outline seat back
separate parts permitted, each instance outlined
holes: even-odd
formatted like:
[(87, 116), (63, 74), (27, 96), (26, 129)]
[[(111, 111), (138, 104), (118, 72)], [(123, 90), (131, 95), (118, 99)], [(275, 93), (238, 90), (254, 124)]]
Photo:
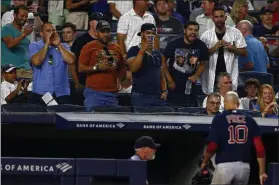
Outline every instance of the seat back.
[(257, 72), (252, 71), (249, 71), (245, 72), (240, 72), (239, 74), (238, 85), (245, 85), (246, 80), (250, 78), (253, 78), (258, 79), (261, 84), (269, 84), (273, 86), (274, 83), (273, 78), (273, 74), (269, 73)]
[(12, 103), (10, 104), (5, 104), (1, 106), (2, 111), (3, 113), (16, 112), (47, 112), (45, 108), (46, 107), (44, 107), (40, 105), (35, 104), (21, 103)]
[(108, 112), (120, 113), (123, 112), (132, 112), (132, 108), (127, 106), (122, 106), (112, 107), (108, 107), (104, 106), (106, 107), (97, 107), (93, 108), (93, 111), (96, 112), (105, 112), (103, 113)]
[(48, 112), (86, 112), (86, 111), (85, 107), (76, 105), (66, 104), (61, 105), (63, 104), (59, 105), (47, 106), (46, 108)]

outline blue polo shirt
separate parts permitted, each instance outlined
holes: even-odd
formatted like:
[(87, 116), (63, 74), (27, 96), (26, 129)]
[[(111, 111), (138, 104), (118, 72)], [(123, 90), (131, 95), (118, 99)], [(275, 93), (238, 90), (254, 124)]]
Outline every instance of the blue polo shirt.
[(254, 64), (254, 68), (250, 71), (263, 72), (267, 73), (267, 64), (269, 64), (269, 59), (264, 48), (262, 43), (257, 39), (251, 35), (249, 35), (245, 37), (245, 40), (247, 44), (246, 50), (247, 48), (248, 55), (247, 57), (241, 56), (239, 56), (239, 61), (238, 59), (239, 65), (239, 69), (242, 69), (246, 63), (251, 62), (255, 63)]
[[(33, 92), (37, 94), (43, 95), (48, 92), (52, 94), (55, 93), (56, 97), (70, 95), (70, 89), (68, 77), (68, 64), (64, 60), (60, 52), (54, 47), (50, 46), (46, 55), (44, 62), (39, 66), (32, 66), (33, 72)], [(42, 40), (38, 42), (33, 42), (29, 45), (28, 54), (29, 59), (31, 62), (31, 57), (38, 52), (43, 48), (45, 43)], [(70, 51), (70, 49), (68, 45), (62, 42), (64, 48)], [(54, 62), (48, 62), (52, 60)]]
[(17, 29), (11, 24), (8, 24), (1, 28), (1, 63), (3, 65), (8, 64), (12, 64), (18, 68), (29, 69), (31, 69), (31, 67), (28, 61), (27, 52), (28, 46), (30, 42), (28, 38), (29, 37), (26, 37), (22, 40), (15, 46), (9, 49), (6, 44), (2, 41), (2, 38), (8, 37), (9, 36), (13, 38), (17, 38), (18, 37), (23, 33)]
[[(133, 83), (132, 92), (147, 94), (158, 95), (156, 94), (161, 94), (161, 86), (160, 73), (161, 69), (162, 57), (161, 53), (158, 51), (154, 50), (151, 54), (152, 55), (148, 55), (147, 53), (144, 54), (141, 68), (136, 72), (132, 74), (133, 76)], [(136, 57), (140, 49), (139, 46), (134, 46), (129, 49), (129, 50), (127, 55), (128, 59), (132, 57)]]

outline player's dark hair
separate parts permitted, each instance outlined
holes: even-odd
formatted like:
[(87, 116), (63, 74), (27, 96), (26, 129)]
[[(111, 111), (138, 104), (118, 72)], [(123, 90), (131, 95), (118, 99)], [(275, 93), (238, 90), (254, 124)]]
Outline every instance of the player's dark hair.
[(49, 24), (53, 25), (53, 23), (51, 22), (43, 22), (43, 25), (42, 23), (40, 30), (41, 28), (41, 32), (43, 30), (45, 25)]
[(221, 78), (226, 77), (231, 78), (231, 75), (230, 74), (226, 72), (223, 72), (219, 74), (217, 78), (217, 84), (219, 84)]
[(213, 92), (209, 94), (207, 98), (207, 102), (211, 97), (215, 97), (220, 99), (221, 101), (221, 95), (220, 94), (216, 92)]
[(26, 10), (28, 13), (29, 10), (27, 6), (25, 5), (21, 5), (14, 8), (14, 13), (17, 15), (19, 12), (19, 10)]
[(72, 24), (74, 23), (67, 22), (65, 23), (64, 24), (62, 28), (63, 29), (67, 28), (71, 28), (74, 33), (76, 32), (76, 25)]
[(159, 1), (166, 1), (164, 2), (168, 3), (168, 0), (154, 0), (154, 5), (156, 6)]
[(248, 78), (250, 79), (246, 80), (245, 85), (245, 89), (246, 89), (248, 85), (255, 85), (259, 91), (259, 88), (260, 90), (261, 85), (258, 79), (252, 78)]
[(215, 11), (223, 11), (225, 15), (226, 12), (225, 9), (219, 6), (214, 6), (216, 7), (212, 10), (212, 14), (214, 14)]
[(184, 24), (184, 29), (187, 29), (189, 26), (194, 25), (198, 26), (198, 30), (199, 28), (199, 24), (195, 21), (189, 21)]

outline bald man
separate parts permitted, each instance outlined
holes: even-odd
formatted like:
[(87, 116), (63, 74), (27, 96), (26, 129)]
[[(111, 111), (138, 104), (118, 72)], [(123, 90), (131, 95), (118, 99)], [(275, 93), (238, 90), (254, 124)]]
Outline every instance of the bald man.
[(203, 158), (201, 169), (204, 169), (207, 165), (211, 157), (216, 153), (215, 163), (216, 163), (215, 169), (212, 181), (212, 184), (226, 184), (247, 185), (249, 180), (250, 172), (250, 168), (249, 164), (251, 156), (251, 147), (254, 145), (256, 149), (259, 168), (259, 178), (261, 185), (263, 185), (267, 177), (265, 170), (265, 150), (261, 139), (259, 127), (253, 118), (237, 110), (239, 103), (239, 97), (235, 92), (229, 91), (224, 98), (224, 103), (225, 111), (215, 116), (212, 122), (211, 129), (208, 138), (208, 143), (206, 151)]
[(243, 35), (245, 39), (247, 46), (246, 48), (248, 52), (248, 56), (239, 56), (238, 62), (239, 64), (239, 70), (242, 71), (252, 71), (263, 72), (267, 72), (267, 68), (269, 68), (269, 59), (264, 47), (263, 46), (261, 42), (252, 35), (253, 25), (247, 20), (242, 20), (244, 21), (240, 21), (237, 25), (237, 27)]

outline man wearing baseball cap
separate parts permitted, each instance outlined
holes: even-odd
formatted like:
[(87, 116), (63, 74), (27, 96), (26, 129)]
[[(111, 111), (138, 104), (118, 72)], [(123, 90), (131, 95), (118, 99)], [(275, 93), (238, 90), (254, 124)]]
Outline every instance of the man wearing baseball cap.
[(141, 137), (135, 141), (135, 147), (134, 145), (135, 151), (136, 153), (129, 159), (134, 160), (153, 160), (155, 159), (155, 155), (156, 151), (160, 145), (160, 144), (155, 143), (151, 137), (149, 136), (143, 136)]
[(253, 34), (255, 37), (259, 37), (267, 35), (271, 35), (272, 33), (272, 29), (273, 25), (272, 23), (273, 17), (272, 10), (269, 8), (264, 7), (261, 9), (260, 16), (261, 20), (261, 24), (256, 26), (254, 26), (253, 30)]
[(128, 60), (127, 61), (129, 68), (133, 75), (133, 83), (131, 99), (133, 107), (159, 106), (165, 106), (168, 93), (164, 74), (162, 66), (162, 55), (159, 50), (154, 49), (155, 40), (154, 40), (157, 35), (156, 26), (150, 23), (144, 23), (141, 27), (141, 31), (137, 35), (141, 37), (141, 42), (139, 45), (133, 46), (129, 49), (127, 56)]
[(118, 88), (117, 85), (117, 80), (124, 81), (126, 73), (126, 70), (123, 58), (121, 54), (120, 47), (115, 43), (110, 42), (110, 36), (111, 28), (109, 22), (102, 20), (97, 23), (96, 29), (97, 33), (97, 39), (87, 44), (82, 48), (79, 59), (78, 58), (79, 64), (79, 72), (85, 73), (87, 75), (86, 82), (86, 88), (83, 94), (85, 98), (84, 105), (89, 112), (93, 108), (101, 106), (118, 106), (117, 93)]
[[(96, 40), (97, 37), (96, 26), (98, 22), (99, 21), (104, 19), (104, 15), (102, 13), (96, 12), (89, 16), (89, 31), (84, 34), (75, 39), (75, 40), (71, 48), (71, 51), (75, 54), (76, 58), (76, 62), (74, 66), (77, 73), (78, 71), (78, 59), (80, 55), (81, 49), (82, 51), (83, 46), (90, 42), (94, 40)], [(83, 74), (78, 73), (79, 82), (81, 85), (85, 85), (86, 76)]]
[(29, 82), (30, 81), (24, 80), (26, 81), (20, 80), (22, 81), (18, 82), (17, 81), (16, 67), (14, 65), (10, 64), (6, 65), (3, 65), (1, 68), (2, 76), (4, 79), (2, 83), (1, 84), (1, 105), (14, 102), (20, 102), (27, 101), (27, 100), (26, 96), (21, 96), (24, 95), (22, 94), (27, 95), (27, 89)]

